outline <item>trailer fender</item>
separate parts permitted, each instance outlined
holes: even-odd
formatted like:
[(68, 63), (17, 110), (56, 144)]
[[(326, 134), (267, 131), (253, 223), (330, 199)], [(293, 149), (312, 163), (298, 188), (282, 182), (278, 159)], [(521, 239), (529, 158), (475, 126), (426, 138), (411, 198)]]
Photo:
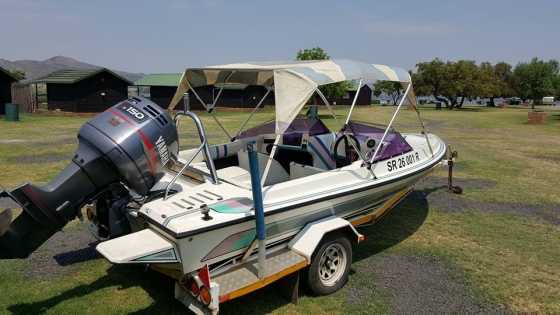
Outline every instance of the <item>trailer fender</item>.
[(310, 264), (312, 256), (317, 246), (318, 246), (325, 235), (331, 232), (340, 231), (348, 232), (352, 237), (350, 240), (358, 243), (366, 238), (363, 235), (359, 233), (349, 221), (338, 217), (329, 217), (309, 224), (290, 241), (288, 247), (292, 250), (305, 257)]

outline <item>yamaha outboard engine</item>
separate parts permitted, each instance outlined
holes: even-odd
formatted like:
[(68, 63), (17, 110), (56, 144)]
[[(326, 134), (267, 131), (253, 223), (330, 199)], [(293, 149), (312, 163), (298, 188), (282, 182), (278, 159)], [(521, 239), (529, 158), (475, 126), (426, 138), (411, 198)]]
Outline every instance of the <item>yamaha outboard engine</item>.
[(93, 202), (100, 196), (117, 187), (126, 192), (131, 191), (139, 195), (146, 195), (155, 183), (163, 177), (165, 165), (178, 155), (178, 139), (176, 127), (170, 116), (162, 109), (147, 99), (133, 97), (114, 106), (103, 112), (81, 127), (78, 136), (78, 148), (70, 164), (52, 181), (44, 186), (40, 187), (27, 183), (11, 191), (0, 192), (0, 198), (9, 197), (19, 204), (23, 211), (10, 225), (9, 212), (0, 213), (0, 258), (23, 258), (28, 256), (68, 222), (80, 215), (80, 209), (87, 203)]

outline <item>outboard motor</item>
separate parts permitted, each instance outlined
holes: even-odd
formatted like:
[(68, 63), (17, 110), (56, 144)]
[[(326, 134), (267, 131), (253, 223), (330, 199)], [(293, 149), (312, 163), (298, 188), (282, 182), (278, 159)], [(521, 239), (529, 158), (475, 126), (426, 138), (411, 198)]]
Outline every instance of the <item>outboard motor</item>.
[(132, 191), (139, 195), (146, 195), (155, 183), (164, 176), (164, 166), (170, 161), (176, 159), (178, 152), (178, 137), (175, 124), (166, 111), (147, 99), (133, 97), (114, 106), (103, 112), (81, 127), (78, 136), (78, 148), (70, 164), (53, 180), (45, 186), (40, 187), (27, 183), (11, 191), (0, 192), (0, 198), (10, 197), (24, 210), (12, 223), (8, 211), (0, 213), (0, 258), (24, 258), (28, 256), (68, 222), (81, 214), (80, 210), (86, 203), (90, 203), (116, 186), (127, 192)]

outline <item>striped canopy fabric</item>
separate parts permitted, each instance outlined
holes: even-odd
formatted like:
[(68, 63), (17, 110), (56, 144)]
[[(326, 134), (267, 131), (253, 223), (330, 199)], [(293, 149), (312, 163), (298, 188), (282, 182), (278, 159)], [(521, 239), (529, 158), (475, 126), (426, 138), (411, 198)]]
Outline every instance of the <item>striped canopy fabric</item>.
[[(390, 81), (399, 82), (405, 86), (411, 83), (411, 76), (404, 69), (343, 59), (330, 59), (332, 60), (240, 63), (187, 69), (183, 74), (180, 83), (169, 107), (171, 111), (179, 102), (185, 93), (192, 89), (202, 86), (230, 83), (257, 85), (273, 88), (275, 92), (276, 116), (276, 134), (282, 134), (301, 110), (307, 101), (319, 86), (343, 81), (360, 80), (365, 84), (381, 81)], [(410, 95), (406, 98), (410, 100)]]

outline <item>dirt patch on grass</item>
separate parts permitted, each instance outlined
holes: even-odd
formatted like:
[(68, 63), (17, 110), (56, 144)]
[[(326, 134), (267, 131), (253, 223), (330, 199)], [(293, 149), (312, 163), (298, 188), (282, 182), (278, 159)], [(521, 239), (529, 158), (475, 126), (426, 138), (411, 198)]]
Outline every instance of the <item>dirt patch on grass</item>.
[[(444, 264), (433, 257), (408, 256), (396, 254), (374, 256), (355, 265), (355, 272), (368, 279), (391, 305), (391, 313), (398, 314), (453, 314), (457, 313), (480, 314), (497, 314), (512, 313), (503, 306), (484, 304), (476, 301), (470, 293), (465, 283), (462, 271)], [(348, 303), (353, 304), (360, 303), (371, 294), (366, 286), (348, 288)]]
[(24, 139), (9, 139), (5, 140), (0, 140), (0, 144), (9, 144), (20, 143), (24, 143), (27, 141)]
[(78, 144), (78, 140), (76, 136), (71, 136), (73, 137), (58, 137), (51, 140), (46, 140), (38, 141), (37, 144), (43, 146), (59, 146), (73, 144), (77, 145)]
[(529, 154), (528, 157), (537, 159), (549, 162), (558, 163), (560, 163), (560, 155), (552, 154)]
[[(497, 184), (495, 181), (486, 179), (475, 179), (459, 178), (453, 177), (453, 184), (461, 187), (465, 190), (472, 189), (486, 189), (495, 187)], [(433, 176), (429, 176), (423, 180), (416, 186), (417, 190), (428, 190), (436, 188), (438, 189), (443, 186), (447, 187), (447, 178)]]
[(47, 280), (66, 275), (78, 269), (80, 263), (90, 260), (100, 258), (100, 256), (95, 249), (96, 240), (87, 229), (85, 224), (81, 224), (77, 227), (73, 227), (65, 231), (59, 232), (54, 235), (26, 260), (27, 265), (24, 273), (26, 277), (39, 280)]
[(24, 144), (44, 146), (54, 146), (58, 145), (77, 144), (77, 140), (76, 136), (51, 136), (47, 138), (43, 137), (39, 139), (0, 139), (0, 144)]
[(52, 163), (70, 160), (73, 155), (56, 153), (50, 153), (52, 154), (47, 154), (25, 155), (21, 155), (14, 157), (8, 159), (8, 163), (15, 164), (33, 164)]
[[(440, 211), (449, 212), (461, 212), (471, 210), (476, 210), (484, 212), (501, 213), (531, 217), (535, 217), (555, 225), (560, 225), (560, 204), (551, 203), (541, 204), (532, 204), (509, 202), (488, 202), (470, 199), (460, 195), (447, 192), (447, 179), (445, 178), (431, 176), (417, 185), (413, 194), (422, 194), (428, 201), (430, 208), (435, 208)], [(471, 189), (485, 189), (494, 187), (496, 183), (490, 180), (478, 179), (467, 179), (455, 178), (453, 184), (462, 187), (464, 191)]]

